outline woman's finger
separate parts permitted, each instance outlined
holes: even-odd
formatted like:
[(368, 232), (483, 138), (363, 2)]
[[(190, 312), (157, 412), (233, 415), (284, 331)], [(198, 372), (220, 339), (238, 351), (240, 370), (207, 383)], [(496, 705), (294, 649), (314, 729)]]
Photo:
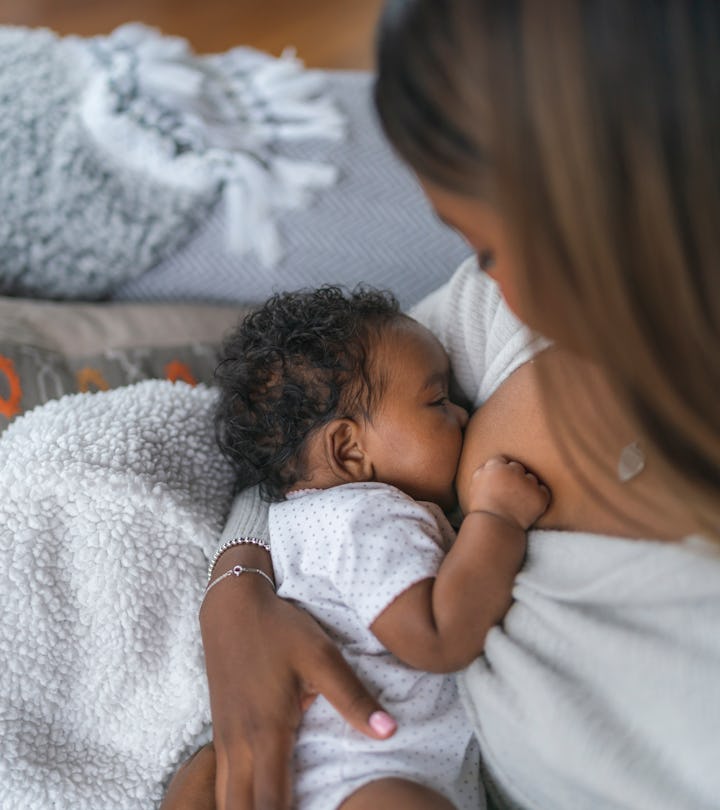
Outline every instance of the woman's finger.
[(369, 737), (376, 739), (384, 739), (393, 735), (397, 727), (395, 721), (370, 694), (339, 652), (331, 643), (323, 647), (306, 681), (311, 691), (321, 693), (352, 727)]

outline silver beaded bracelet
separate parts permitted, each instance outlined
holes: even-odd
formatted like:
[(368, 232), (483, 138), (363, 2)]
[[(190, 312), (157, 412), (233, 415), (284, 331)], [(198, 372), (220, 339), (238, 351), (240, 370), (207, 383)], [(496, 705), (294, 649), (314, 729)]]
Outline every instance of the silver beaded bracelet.
[(245, 573), (251, 573), (259, 575), (265, 579), (270, 585), (274, 592), (276, 592), (276, 588), (275, 584), (268, 574), (258, 568), (236, 565), (221, 575), (214, 581), (207, 586), (205, 592), (204, 597), (206, 597), (210, 590), (227, 577), (233, 576), (237, 577)]
[(242, 537), (231, 539), (222, 544), (216, 551), (209, 564), (207, 578), (208, 583), (210, 583), (214, 569), (218, 561), (224, 552), (233, 547), (247, 544), (257, 546), (270, 553), (270, 545), (265, 541), (261, 539), (253, 537)]

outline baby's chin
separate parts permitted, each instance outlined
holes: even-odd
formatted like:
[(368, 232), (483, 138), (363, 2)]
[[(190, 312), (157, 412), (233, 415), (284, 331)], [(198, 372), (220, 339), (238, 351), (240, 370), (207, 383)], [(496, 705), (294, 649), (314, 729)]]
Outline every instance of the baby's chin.
[(451, 485), (448, 489), (443, 492), (434, 491), (436, 492), (422, 491), (408, 492), (415, 500), (429, 502), (437, 504), (447, 514), (454, 512), (459, 508), (458, 501), (454, 487)]

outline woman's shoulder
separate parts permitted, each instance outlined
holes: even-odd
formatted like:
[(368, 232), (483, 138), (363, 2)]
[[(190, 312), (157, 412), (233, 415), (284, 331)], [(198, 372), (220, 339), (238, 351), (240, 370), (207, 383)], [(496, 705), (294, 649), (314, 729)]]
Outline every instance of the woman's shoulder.
[(409, 313), (434, 332), (449, 354), (454, 376), (464, 395), (476, 406), (484, 402), (512, 372), (547, 345), (516, 318), (506, 305), (495, 282), (479, 269), (476, 258), (472, 257), (462, 264), (447, 283), (424, 299)]

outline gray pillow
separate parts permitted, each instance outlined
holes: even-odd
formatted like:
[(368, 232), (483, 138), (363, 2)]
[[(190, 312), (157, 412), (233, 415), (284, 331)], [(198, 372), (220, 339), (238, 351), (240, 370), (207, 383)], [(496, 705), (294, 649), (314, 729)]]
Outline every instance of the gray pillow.
[(189, 383), (212, 382), (218, 349), (223, 336), (249, 310), (244, 307), (177, 304), (71, 304), (0, 298), (0, 432), (15, 418), (27, 410), (68, 393), (109, 389), (151, 378), (182, 380)]
[(405, 309), (445, 282), (470, 251), (464, 240), (438, 221), (412, 175), (392, 152), (378, 126), (371, 101), (372, 75), (364, 72), (325, 72), (329, 93), (337, 102), (348, 120), (348, 137), (343, 141), (315, 140), (277, 146), (279, 152), (288, 156), (331, 164), (340, 170), (338, 183), (318, 194), (308, 208), (279, 213), (278, 221), (285, 257), (272, 269), (265, 268), (254, 253), (233, 256), (225, 247), (227, 222), (223, 204), (216, 206), (205, 221), (185, 244), (144, 274), (120, 286), (112, 296), (120, 300), (227, 300), (260, 303), (274, 292), (331, 283), (353, 286), (361, 281), (394, 291)]

